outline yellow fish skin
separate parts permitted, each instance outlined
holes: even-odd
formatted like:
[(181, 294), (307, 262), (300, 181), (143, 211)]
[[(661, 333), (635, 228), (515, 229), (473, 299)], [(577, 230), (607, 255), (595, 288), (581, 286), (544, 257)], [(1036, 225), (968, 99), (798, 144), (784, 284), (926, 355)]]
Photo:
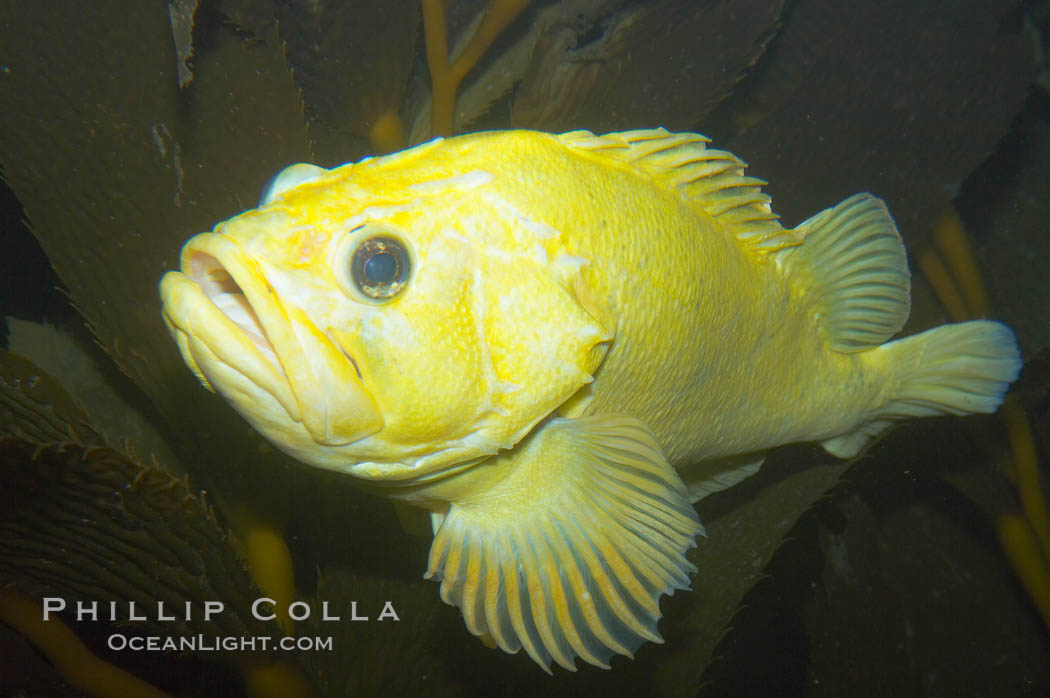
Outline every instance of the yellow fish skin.
[(546, 671), (552, 661), (574, 670), (576, 658), (604, 667), (615, 654), (631, 655), (644, 641), (659, 641), (660, 596), (687, 587), (694, 568), (685, 555), (702, 529), (691, 502), (755, 473), (767, 448), (798, 441), (819, 441), (833, 455), (850, 458), (893, 423), (909, 417), (994, 412), (1022, 366), (1012, 331), (995, 321), (962, 322), (890, 342), (909, 314), (909, 275), (901, 239), (883, 202), (866, 193), (854, 196), (789, 230), (779, 224), (766, 196), (735, 155), (708, 148), (704, 136), (655, 129), (597, 136), (591, 133), (487, 132), (433, 141), (405, 151), (327, 170), (307, 164), (290, 167), (273, 179), (260, 205), (187, 242), (180, 267), (161, 281), (165, 319), (190, 369), (278, 447), (305, 463), (346, 473), (379, 493), (431, 512), (434, 537), (426, 576), (439, 581), (442, 600), (459, 607), (469, 630), (511, 653), (523, 648)]

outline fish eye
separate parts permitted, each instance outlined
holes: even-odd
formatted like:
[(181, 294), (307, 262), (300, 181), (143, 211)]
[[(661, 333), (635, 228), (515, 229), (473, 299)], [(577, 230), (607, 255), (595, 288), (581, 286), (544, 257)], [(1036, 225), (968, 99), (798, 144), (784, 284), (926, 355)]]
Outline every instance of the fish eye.
[(362, 241), (355, 247), (349, 262), (351, 279), (358, 290), (367, 297), (376, 300), (387, 300), (399, 294), (407, 284), (411, 271), (410, 257), (404, 244), (390, 236), (377, 236)]

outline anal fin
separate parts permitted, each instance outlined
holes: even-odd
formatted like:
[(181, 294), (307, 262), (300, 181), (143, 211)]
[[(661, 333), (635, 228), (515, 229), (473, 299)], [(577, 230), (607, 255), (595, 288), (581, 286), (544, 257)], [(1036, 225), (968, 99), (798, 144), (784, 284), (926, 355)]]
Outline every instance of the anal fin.
[(765, 459), (764, 453), (748, 453), (735, 456), (704, 461), (681, 468), (682, 479), (686, 484), (690, 499), (694, 503), (713, 493), (727, 489), (757, 473)]
[(547, 671), (551, 660), (573, 671), (575, 657), (604, 668), (613, 654), (631, 655), (645, 641), (661, 642), (657, 629), (660, 596), (688, 587), (694, 567), (684, 556), (703, 530), (680, 477), (664, 458), (648, 427), (633, 418), (616, 415), (599, 415), (573, 419), (552, 419), (515, 448), (478, 466), (479, 488), (464, 488), (465, 495), (453, 501), (434, 538), (426, 577), (441, 581), (442, 600), (460, 608), (469, 631), (478, 636), (488, 635), (501, 649), (512, 653), (522, 648)]

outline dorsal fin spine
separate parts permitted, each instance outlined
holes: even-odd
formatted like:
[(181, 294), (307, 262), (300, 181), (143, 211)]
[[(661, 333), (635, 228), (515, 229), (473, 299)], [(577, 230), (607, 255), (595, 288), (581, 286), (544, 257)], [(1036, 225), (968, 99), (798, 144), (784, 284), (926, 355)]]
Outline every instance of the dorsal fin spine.
[(695, 133), (675, 133), (660, 128), (596, 136), (588, 131), (573, 131), (557, 137), (571, 147), (592, 152), (630, 165), (677, 191), (725, 227), (742, 247), (754, 253), (763, 254), (801, 244), (801, 238), (792, 231), (783, 229), (769, 205), (770, 198), (760, 190), (765, 181), (744, 174), (746, 164), (730, 152), (706, 148), (707, 138)]

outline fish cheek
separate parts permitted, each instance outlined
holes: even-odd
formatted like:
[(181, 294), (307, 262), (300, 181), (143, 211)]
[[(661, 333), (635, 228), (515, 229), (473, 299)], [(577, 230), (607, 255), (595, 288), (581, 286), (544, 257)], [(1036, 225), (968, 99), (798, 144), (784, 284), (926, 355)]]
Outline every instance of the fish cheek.
[(426, 301), (401, 304), (396, 308), (381, 308), (363, 325), (362, 338), (369, 356), (367, 367), (373, 395), (384, 417), (383, 439), (399, 446), (443, 445), (461, 438), (476, 428), (488, 405), (491, 373), (484, 360), (485, 348), (477, 341), (473, 318), (467, 310), (464, 289), (452, 288), (440, 296), (431, 295)]

